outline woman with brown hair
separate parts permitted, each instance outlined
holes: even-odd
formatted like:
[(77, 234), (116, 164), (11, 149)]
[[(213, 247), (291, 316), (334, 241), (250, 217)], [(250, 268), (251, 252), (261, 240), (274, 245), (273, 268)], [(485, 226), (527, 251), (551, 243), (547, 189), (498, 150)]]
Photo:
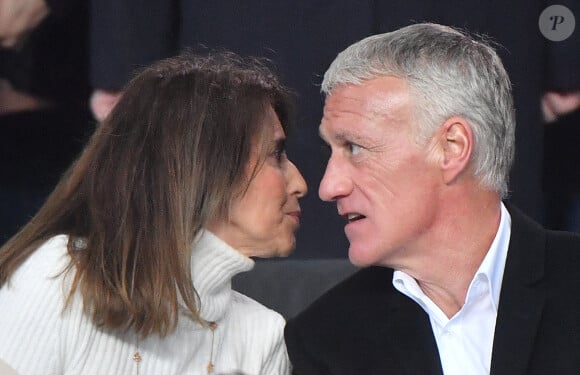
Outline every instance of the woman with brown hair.
[(254, 257), (285, 256), (293, 249), (301, 215), (298, 201), (306, 192), (306, 183), (283, 149), (290, 108), (286, 90), (266, 66), (255, 59), (243, 59), (231, 53), (220, 52), (201, 56), (186, 54), (158, 62), (143, 70), (127, 86), (117, 105), (95, 132), (79, 159), (72, 165), (35, 217), (0, 249), (0, 359), (22, 374), (189, 374), (240, 372), (247, 374), (285, 374), (290, 371), (282, 333), (284, 322), (280, 315), (231, 289), (231, 276), (252, 269)]

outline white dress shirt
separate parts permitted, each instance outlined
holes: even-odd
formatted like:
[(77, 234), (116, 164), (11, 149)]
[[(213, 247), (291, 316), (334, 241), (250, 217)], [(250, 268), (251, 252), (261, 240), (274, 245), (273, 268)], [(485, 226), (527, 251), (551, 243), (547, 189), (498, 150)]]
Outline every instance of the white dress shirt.
[(430, 298), (426, 296), (412, 277), (401, 271), (395, 271), (393, 277), (393, 284), (395, 288), (413, 300), (423, 308), (429, 316), (434, 336), (436, 340), (444, 374), (449, 375), (487, 375), (490, 371), (492, 348), (500, 293), (511, 230), (511, 217), (502, 202), (500, 225), (490, 248), (470, 284), (464, 304), (460, 309), (450, 320)]

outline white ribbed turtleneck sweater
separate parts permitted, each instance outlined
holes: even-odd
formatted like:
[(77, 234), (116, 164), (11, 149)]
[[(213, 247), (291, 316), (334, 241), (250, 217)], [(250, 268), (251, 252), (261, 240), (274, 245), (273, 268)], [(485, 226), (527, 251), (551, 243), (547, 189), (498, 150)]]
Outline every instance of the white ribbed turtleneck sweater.
[[(82, 303), (79, 297), (66, 312), (62, 312), (64, 299), (67, 293), (60, 271), (68, 264), (69, 259), (66, 248), (67, 236), (61, 235), (49, 240), (27, 259), (12, 277), (9, 284), (0, 288), (0, 359), (23, 375), (106, 374), (139, 375), (193, 374), (200, 375), (206, 374), (212, 348), (212, 332), (196, 322), (187, 313), (180, 314), (176, 331), (163, 338), (152, 336), (137, 343), (134, 335), (130, 333), (111, 334), (96, 328), (82, 311)], [(201, 315), (205, 320), (217, 322), (213, 346), (214, 374), (272, 375), (289, 373), (289, 363), (283, 339), (284, 319), (277, 313), (231, 289), (231, 279), (235, 274), (253, 269), (254, 261), (242, 255), (206, 230), (194, 246), (192, 258), (192, 278), (201, 300)], [(142, 359), (138, 366), (133, 360), (137, 345)]]

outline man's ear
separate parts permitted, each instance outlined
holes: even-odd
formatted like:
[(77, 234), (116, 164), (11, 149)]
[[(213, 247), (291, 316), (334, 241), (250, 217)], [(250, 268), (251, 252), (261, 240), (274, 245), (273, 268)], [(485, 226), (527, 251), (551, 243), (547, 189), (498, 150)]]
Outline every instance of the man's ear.
[(474, 149), (474, 139), (472, 130), (470, 125), (463, 117), (451, 117), (443, 123), (439, 130), (439, 139), (440, 165), (444, 182), (448, 184), (457, 179), (462, 173), (468, 169), (469, 162)]

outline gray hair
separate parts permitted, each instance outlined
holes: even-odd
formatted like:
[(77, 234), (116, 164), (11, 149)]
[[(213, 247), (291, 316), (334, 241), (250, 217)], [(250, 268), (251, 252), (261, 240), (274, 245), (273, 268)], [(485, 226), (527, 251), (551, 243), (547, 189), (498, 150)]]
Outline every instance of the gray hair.
[(353, 84), (358, 86), (367, 80), (383, 76), (392, 76), (405, 79), (416, 102), (415, 115), (418, 120), (416, 126), (417, 141), (425, 143), (442, 123), (450, 117), (458, 116), (467, 120), (471, 125), (475, 140), (474, 152), (471, 161), (474, 166), (474, 173), (484, 188), (497, 192), (503, 197), (507, 197), (509, 172), (514, 157), (515, 117), (510, 80), (495, 50), (485, 41), (449, 27), (435, 24), (423, 23), (405, 27), (393, 32), (370, 36), (350, 46), (338, 55), (324, 75), (322, 90), (328, 96), (337, 85)]

